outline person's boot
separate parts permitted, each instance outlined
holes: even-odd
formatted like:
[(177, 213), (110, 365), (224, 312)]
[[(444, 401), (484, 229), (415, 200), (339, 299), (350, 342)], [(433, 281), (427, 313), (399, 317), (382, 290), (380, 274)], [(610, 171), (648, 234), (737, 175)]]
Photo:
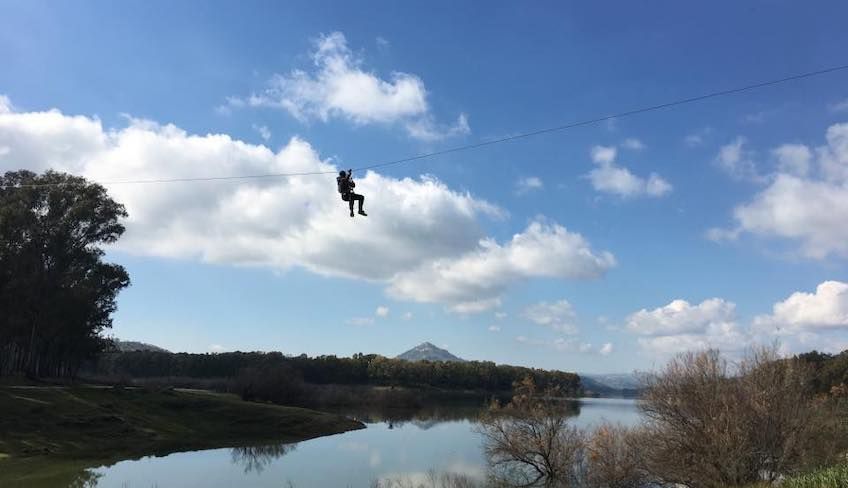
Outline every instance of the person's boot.
[(351, 208), (350, 215), (350, 217), (353, 218), (354, 216), (354, 212)]
[(367, 216), (367, 213), (366, 213), (361, 209), (358, 211), (359, 215), (366, 216)]

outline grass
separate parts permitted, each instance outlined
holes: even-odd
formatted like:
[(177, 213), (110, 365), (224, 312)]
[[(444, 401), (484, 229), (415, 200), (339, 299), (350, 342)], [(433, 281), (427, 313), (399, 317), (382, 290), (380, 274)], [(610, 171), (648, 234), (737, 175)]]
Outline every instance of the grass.
[(840, 465), (828, 468), (824, 468), (810, 473), (793, 477), (786, 480), (781, 484), (781, 488), (848, 488), (848, 465)]
[(37, 481), (24, 482), (27, 477), (38, 476), (59, 479), (67, 472), (77, 472), (84, 467), (149, 455), (163, 455), (179, 451), (240, 446), (265, 442), (292, 442), (362, 428), (364, 424), (339, 416), (306, 409), (247, 402), (231, 395), (201, 391), (132, 389), (79, 387), (0, 387), (0, 485), (37, 486)]

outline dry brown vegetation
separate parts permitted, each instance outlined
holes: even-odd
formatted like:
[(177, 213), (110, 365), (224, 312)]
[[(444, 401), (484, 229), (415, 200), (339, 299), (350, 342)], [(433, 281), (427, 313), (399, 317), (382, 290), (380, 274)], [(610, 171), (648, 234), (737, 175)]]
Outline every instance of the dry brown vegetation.
[(695, 488), (732, 487), (758, 482), (772, 483), (781, 477), (835, 462), (846, 450), (845, 408), (837, 393), (825, 397), (813, 395), (810, 370), (803, 361), (780, 358), (772, 347), (750, 351), (741, 361), (731, 364), (716, 351), (683, 354), (671, 361), (661, 372), (645, 378), (647, 388), (640, 405), (646, 420), (638, 429), (604, 424), (591, 431), (581, 431), (567, 422), (553, 391), (539, 392), (528, 379), (515, 388), (519, 394), (507, 405), (494, 404), (480, 426), (495, 481), (514, 486), (568, 486), (598, 488), (636, 488), (646, 486), (681, 486)]

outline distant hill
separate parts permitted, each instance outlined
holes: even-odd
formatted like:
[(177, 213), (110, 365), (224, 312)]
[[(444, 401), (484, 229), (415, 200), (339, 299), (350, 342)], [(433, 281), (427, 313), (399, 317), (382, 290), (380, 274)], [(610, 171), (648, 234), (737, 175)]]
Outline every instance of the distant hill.
[(641, 385), (638, 378), (632, 374), (588, 374), (580, 373), (581, 383), (585, 393), (588, 395), (607, 397), (613, 396), (634, 397), (639, 396), (641, 389)]
[(581, 372), (580, 377), (588, 377), (602, 384), (614, 389), (637, 389), (641, 387), (640, 379), (634, 374), (582, 374)]
[(464, 360), (452, 354), (446, 350), (439, 348), (431, 343), (425, 342), (397, 356), (397, 358), (409, 361), (419, 361), (423, 360), (436, 361), (456, 361), (463, 362)]
[(114, 343), (118, 350), (122, 352), (142, 351), (146, 351), (161, 352), (170, 353), (170, 351), (160, 347), (153, 345), (145, 343), (133, 341), (127, 341), (115, 340)]

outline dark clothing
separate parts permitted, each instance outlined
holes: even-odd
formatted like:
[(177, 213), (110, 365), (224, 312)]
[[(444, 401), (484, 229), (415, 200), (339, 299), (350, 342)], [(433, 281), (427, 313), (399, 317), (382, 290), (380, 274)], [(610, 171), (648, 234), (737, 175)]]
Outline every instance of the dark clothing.
[(349, 202), (350, 211), (352, 216), (354, 209), (354, 203), (358, 201), (359, 202), (358, 207), (360, 213), (363, 213), (364, 196), (354, 193), (353, 190), (355, 183), (350, 178), (350, 176), (345, 177), (337, 177), (337, 184), (338, 190), (341, 195), (343, 201)]
[(343, 200), (349, 202), (350, 211), (353, 212), (354, 208), (354, 204), (357, 200), (359, 203), (358, 209), (361, 213), (363, 210), (363, 206), (365, 198), (364, 196), (355, 193), (351, 191), (346, 194), (343, 194), (342, 197)]
[(348, 177), (343, 177), (339, 176), (341, 177), (337, 177), (337, 187), (340, 194), (344, 195), (352, 191), (352, 189), (355, 185), (348, 175)]

